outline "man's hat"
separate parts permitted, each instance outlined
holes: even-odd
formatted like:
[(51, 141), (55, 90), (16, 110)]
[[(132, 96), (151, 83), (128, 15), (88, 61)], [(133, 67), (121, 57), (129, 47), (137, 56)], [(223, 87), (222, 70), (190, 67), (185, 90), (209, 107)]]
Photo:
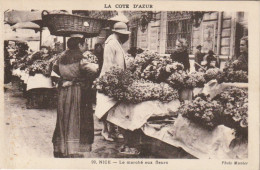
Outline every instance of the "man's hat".
[(115, 23), (113, 28), (112, 31), (120, 34), (130, 34), (131, 32), (127, 30), (127, 25), (125, 23), (121, 22), (116, 22), (118, 23)]

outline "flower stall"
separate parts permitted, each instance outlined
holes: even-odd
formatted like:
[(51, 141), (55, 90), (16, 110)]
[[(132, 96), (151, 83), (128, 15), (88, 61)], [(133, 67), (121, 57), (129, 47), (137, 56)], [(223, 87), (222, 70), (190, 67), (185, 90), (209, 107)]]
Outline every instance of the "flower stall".
[[(137, 55), (135, 59), (131, 63), (127, 63), (128, 68), (124, 70), (114, 67), (104, 75), (96, 80), (94, 84), (100, 95), (105, 95), (110, 97), (110, 101), (104, 101), (103, 108), (96, 108), (96, 115), (100, 118), (108, 111), (107, 120), (122, 128), (132, 130), (141, 129), (145, 135), (159, 140), (176, 147), (180, 147), (185, 151), (198, 158), (246, 158), (248, 154), (247, 151), (247, 138), (248, 130), (247, 126), (248, 110), (247, 106), (248, 100), (247, 82), (247, 71), (239, 71), (237, 60), (233, 63), (227, 63), (226, 67), (223, 71), (218, 69), (210, 69), (204, 73), (200, 72), (196, 72), (188, 73), (183, 70), (183, 64), (172, 62), (169, 57), (146, 51)], [(209, 87), (215, 82), (215, 89)], [(210, 95), (212, 90), (215, 95)], [(232, 67), (233, 72), (230, 71)]]

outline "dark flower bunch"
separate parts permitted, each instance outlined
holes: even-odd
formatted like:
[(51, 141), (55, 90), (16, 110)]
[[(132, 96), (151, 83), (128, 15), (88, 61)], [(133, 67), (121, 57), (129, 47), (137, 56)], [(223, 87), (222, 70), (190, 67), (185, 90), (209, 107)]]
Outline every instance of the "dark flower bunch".
[(238, 135), (247, 136), (248, 132), (247, 133), (248, 125), (248, 93), (247, 89), (243, 89), (235, 87), (230, 87), (215, 97), (215, 100), (221, 102), (224, 109), (223, 112), (223, 123), (224, 125), (235, 129)]
[(204, 76), (204, 74), (200, 72), (193, 72), (189, 74), (188, 75), (185, 81), (185, 87), (189, 88), (200, 87), (198, 88), (204, 87), (204, 85), (206, 82)]
[(93, 63), (98, 64), (98, 59), (92, 52), (88, 51), (87, 51), (83, 53), (83, 59), (82, 59), (84, 63)]
[(178, 90), (183, 88), (185, 87), (185, 83), (188, 78), (188, 76), (186, 72), (181, 70), (179, 71), (177, 71), (169, 76), (169, 77), (166, 81), (169, 85), (175, 89), (179, 89)]
[(134, 62), (134, 74), (135, 74), (141, 78), (152, 81), (158, 83), (165, 82), (168, 77), (174, 72), (179, 70), (183, 70), (184, 66), (179, 63), (171, 61), (173, 60), (168, 56), (161, 56), (157, 54), (159, 53), (148, 52), (150, 51), (145, 51), (142, 53), (137, 55)]
[(16, 68), (20, 68), (20, 70), (25, 70), (28, 66), (29, 64), (27, 60), (30, 58), (30, 55), (28, 54), (24, 55), (23, 57), (17, 58), (16, 57), (16, 61), (12, 63), (13, 68), (18, 69)]
[(38, 73), (41, 74), (45, 75), (43, 76), (49, 77), (50, 75), (50, 71), (49, 62), (45, 60), (37, 60), (35, 61), (34, 62), (34, 63), (28, 67), (29, 75), (33, 76)]
[(228, 60), (225, 64), (225, 66), (223, 70), (224, 71), (229, 70), (227, 69), (232, 69), (234, 71), (240, 71), (240, 70), (248, 72), (246, 71), (249, 71), (245, 69), (245, 64), (247, 64), (242, 62), (242, 61), (237, 60), (231, 61), (233, 60)]
[(15, 63), (15, 68), (20, 68), (20, 70), (26, 70), (27, 66), (28, 68), (28, 64), (27, 60), (29, 56), (27, 55), (25, 55), (25, 56), (17, 60), (16, 65)]
[(110, 71), (105, 73), (104, 75), (97, 79), (94, 83), (95, 88), (100, 92), (119, 101), (123, 101), (129, 103), (137, 103), (150, 100), (159, 100), (164, 102), (168, 102), (178, 98), (178, 92), (165, 83), (154, 83), (150, 81), (137, 78), (131, 71), (127, 70), (124, 71), (121, 69), (113, 67)]
[(248, 81), (248, 72), (246, 68), (245, 70), (245, 63), (242, 62), (238, 60), (232, 61), (230, 60), (225, 63), (225, 68), (223, 70), (222, 76), (219, 82), (221, 83), (224, 82), (238, 82), (247, 83)]
[(168, 77), (173, 73), (179, 70), (183, 70), (183, 68), (184, 68), (182, 64), (175, 62), (172, 61), (170, 57), (166, 56), (156, 56), (153, 61), (143, 70), (141, 74), (141, 78), (155, 82), (159, 83), (161, 82), (165, 82)]
[(37, 60), (41, 60), (42, 58), (43, 52), (42, 51), (38, 51), (34, 53), (30, 56), (30, 62), (32, 63)]
[(9, 48), (14, 50), (14, 54), (17, 59), (19, 59), (23, 57), (29, 53), (27, 51), (29, 47), (27, 43), (21, 42), (17, 42), (16, 41), (15, 46), (9, 46)]
[(224, 77), (225, 75), (224, 81), (227, 82), (235, 82), (248, 83), (248, 75), (246, 71), (238, 70), (240, 71), (233, 71), (225, 72), (225, 73)]
[(205, 78), (206, 83), (210, 81), (215, 79), (219, 82), (222, 82), (223, 77), (223, 73), (220, 69), (216, 68), (211, 68), (207, 70), (204, 75), (204, 80)]
[(144, 69), (151, 63), (158, 54), (156, 53), (151, 52), (147, 50), (142, 53), (136, 55), (134, 63), (135, 70), (137, 71), (137, 75), (141, 74)]
[(170, 63), (172, 64), (167, 64), (166, 68), (166, 72), (171, 73), (175, 73), (173, 72), (184, 70), (184, 68), (183, 64), (179, 63), (174, 61), (175, 62)]
[(210, 99), (199, 96), (197, 96), (194, 101), (190, 101), (180, 106), (180, 114), (181, 112), (182, 116), (187, 118), (193, 122), (209, 130), (212, 130), (217, 126), (221, 124), (221, 115), (222, 107), (220, 103), (216, 101), (210, 101)]

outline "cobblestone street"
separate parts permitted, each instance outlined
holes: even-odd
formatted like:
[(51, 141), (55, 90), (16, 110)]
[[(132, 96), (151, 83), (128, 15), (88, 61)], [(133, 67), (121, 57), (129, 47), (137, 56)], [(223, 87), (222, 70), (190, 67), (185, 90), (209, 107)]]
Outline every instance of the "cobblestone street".
[[(52, 137), (55, 126), (56, 120), (56, 109), (52, 109), (48, 110), (44, 109), (26, 109), (26, 100), (23, 96), (23, 93), (19, 91), (16, 85), (9, 85), (7, 90), (5, 94), (5, 120), (6, 136), (8, 149), (9, 159), (15, 159), (16, 157), (27, 156), (48, 158), (52, 158), (53, 156)], [(94, 143), (92, 147), (92, 152), (83, 154), (88, 158), (112, 158), (123, 157), (118, 154), (118, 149), (122, 143), (122, 141), (112, 142), (105, 141), (101, 135), (102, 124), (95, 118), (95, 139)]]

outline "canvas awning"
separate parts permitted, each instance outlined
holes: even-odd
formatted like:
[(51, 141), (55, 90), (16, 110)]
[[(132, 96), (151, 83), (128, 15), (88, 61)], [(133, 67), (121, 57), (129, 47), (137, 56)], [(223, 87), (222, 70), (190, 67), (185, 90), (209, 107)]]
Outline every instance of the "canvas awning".
[(42, 20), (41, 11), (26, 11), (16, 10), (12, 10), (10, 11), (6, 11), (4, 14), (4, 19), (5, 23), (10, 24), (8, 25), (13, 25), (17, 23), (24, 22), (33, 22), (39, 24), (40, 24), (39, 20), (40, 21)]
[(9, 24), (4, 24), (4, 40), (22, 41), (38, 41), (40, 40), (40, 36), (37, 32), (36, 34), (33, 30), (24, 29), (20, 29), (15, 31), (13, 31), (13, 26), (7, 25)]

